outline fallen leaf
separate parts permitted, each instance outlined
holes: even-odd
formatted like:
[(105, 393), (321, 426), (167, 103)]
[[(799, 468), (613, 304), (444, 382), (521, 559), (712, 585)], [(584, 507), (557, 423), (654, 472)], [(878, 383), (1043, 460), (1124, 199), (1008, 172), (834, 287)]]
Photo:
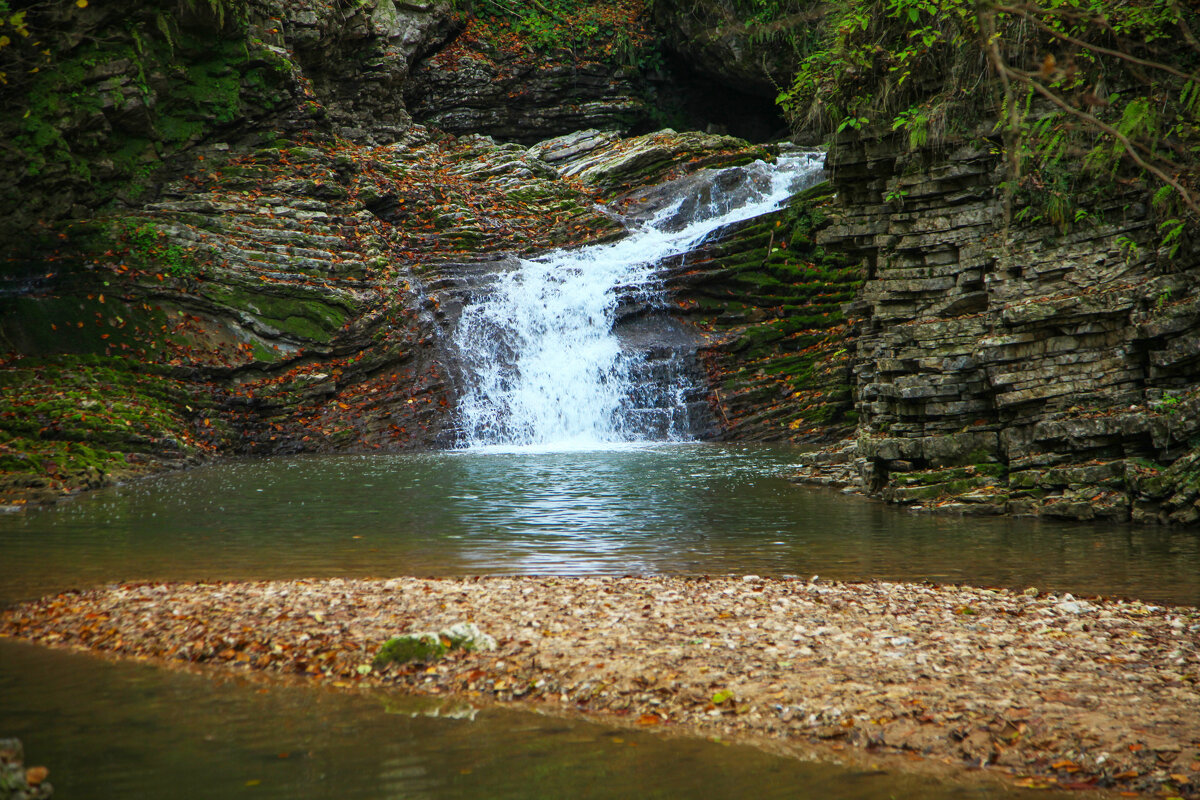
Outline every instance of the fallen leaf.
[(48, 776), (49, 772), (48, 768), (41, 766), (27, 768), (25, 775), (26, 783), (31, 786), (37, 786), (44, 782)]

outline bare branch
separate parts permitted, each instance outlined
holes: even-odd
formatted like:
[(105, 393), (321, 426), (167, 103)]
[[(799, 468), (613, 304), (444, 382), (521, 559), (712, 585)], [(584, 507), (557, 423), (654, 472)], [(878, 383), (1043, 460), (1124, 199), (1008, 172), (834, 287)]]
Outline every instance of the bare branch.
[(1136, 164), (1179, 192), (1187, 206), (1196, 214), (1200, 216), (1200, 206), (1190, 192), (1177, 181), (1154, 165), (1147, 162), (1139, 155), (1135, 146), (1127, 137), (1115, 128), (1103, 122), (1091, 114), (1076, 108), (1060, 98), (1037, 81), (1026, 75), (1002, 65), (1002, 69), (1006, 70), (1012, 78), (1028, 85), (1052, 103), (1071, 114), (1084, 120), (1116, 138), (1122, 145), (1130, 157)]
[(995, 10), (982, 0), (977, 5), (977, 15), (980, 21), (980, 30), (984, 39), (983, 43), (988, 59), (1000, 80), (1004, 94), (1004, 104), (1008, 113), (1008, 124), (1005, 130), (1005, 148), (1009, 163), (1009, 171), (1013, 179), (1005, 193), (1005, 212), (1006, 224), (1011, 221), (1014, 190), (1013, 185), (1020, 179), (1021, 167), (1020, 149), (1021, 121), (1019, 111), (1009, 78), (1009, 69), (1005, 63), (998, 45), (999, 36), (995, 27)]
[(1198, 76), (1183, 72), (1168, 65), (1139, 58), (1130, 54), (1093, 44), (1055, 30), (1026, 9), (1003, 5), (997, 5), (993, 7), (996, 11), (1021, 15), (1032, 22), (1039, 28), (1056, 38), (1096, 52), (1108, 55), (1133, 63), (1167, 72), (1185, 80), (1195, 80)]

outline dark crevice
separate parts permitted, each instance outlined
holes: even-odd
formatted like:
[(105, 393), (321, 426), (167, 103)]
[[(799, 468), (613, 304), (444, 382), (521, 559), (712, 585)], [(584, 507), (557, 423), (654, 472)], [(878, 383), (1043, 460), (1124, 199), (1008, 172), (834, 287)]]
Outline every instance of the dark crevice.
[(655, 121), (682, 130), (699, 130), (736, 136), (754, 143), (777, 141), (787, 137), (790, 131), (780, 109), (772, 99), (726, 86), (698, 72), (679, 59), (668, 57), (666, 68), (659, 76), (648, 81), (653, 103), (661, 115)]

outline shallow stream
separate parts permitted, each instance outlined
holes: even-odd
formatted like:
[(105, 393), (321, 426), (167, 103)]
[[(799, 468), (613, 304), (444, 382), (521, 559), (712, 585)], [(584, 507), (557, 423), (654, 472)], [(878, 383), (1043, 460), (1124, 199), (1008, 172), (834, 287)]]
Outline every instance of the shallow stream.
[[(1132, 596), (1164, 602), (1200, 603), (1200, 540), (1193, 532), (1022, 520), (915, 515), (834, 492), (797, 488), (785, 479), (796, 451), (762, 446), (671, 444), (572, 452), (492, 450), (388, 456), (306, 457), (224, 463), (104, 490), (50, 509), (0, 518), (0, 603), (117, 580), (272, 578), (331, 576), (638, 573), (795, 575), (845, 579), (927, 580)], [(24, 738), (30, 762), (48, 765), (62, 799), (103, 797), (484, 798), (762, 797), (767, 798), (994, 798), (1018, 796), (1016, 790), (808, 763), (695, 739), (670, 738), (512, 711), (487, 710), (472, 720), (436, 716), (452, 709), (408, 699), (236, 682), (0, 641), (0, 734)]]

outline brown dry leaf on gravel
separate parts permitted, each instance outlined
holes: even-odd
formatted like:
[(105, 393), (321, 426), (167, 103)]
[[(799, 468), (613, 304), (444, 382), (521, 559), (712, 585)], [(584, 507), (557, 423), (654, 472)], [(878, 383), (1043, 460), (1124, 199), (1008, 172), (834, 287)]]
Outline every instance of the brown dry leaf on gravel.
[[(0, 634), (120, 654), (304, 675), (339, 686), (394, 685), (417, 693), (450, 694), (479, 701), (525, 701), (546, 708), (624, 718), (632, 724), (735, 738), (823, 741), (1007, 769), (1020, 785), (1118, 789), (1171, 797), (1200, 798), (1200, 610), (973, 588), (883, 583), (831, 584), (745, 578), (606, 577), (580, 578), (509, 577), (123, 585), (53, 597), (6, 611), (0, 618)], [(381, 643), (402, 632), (443, 628), (467, 620), (500, 641), (495, 652), (456, 652), (432, 665), (369, 667)]]

